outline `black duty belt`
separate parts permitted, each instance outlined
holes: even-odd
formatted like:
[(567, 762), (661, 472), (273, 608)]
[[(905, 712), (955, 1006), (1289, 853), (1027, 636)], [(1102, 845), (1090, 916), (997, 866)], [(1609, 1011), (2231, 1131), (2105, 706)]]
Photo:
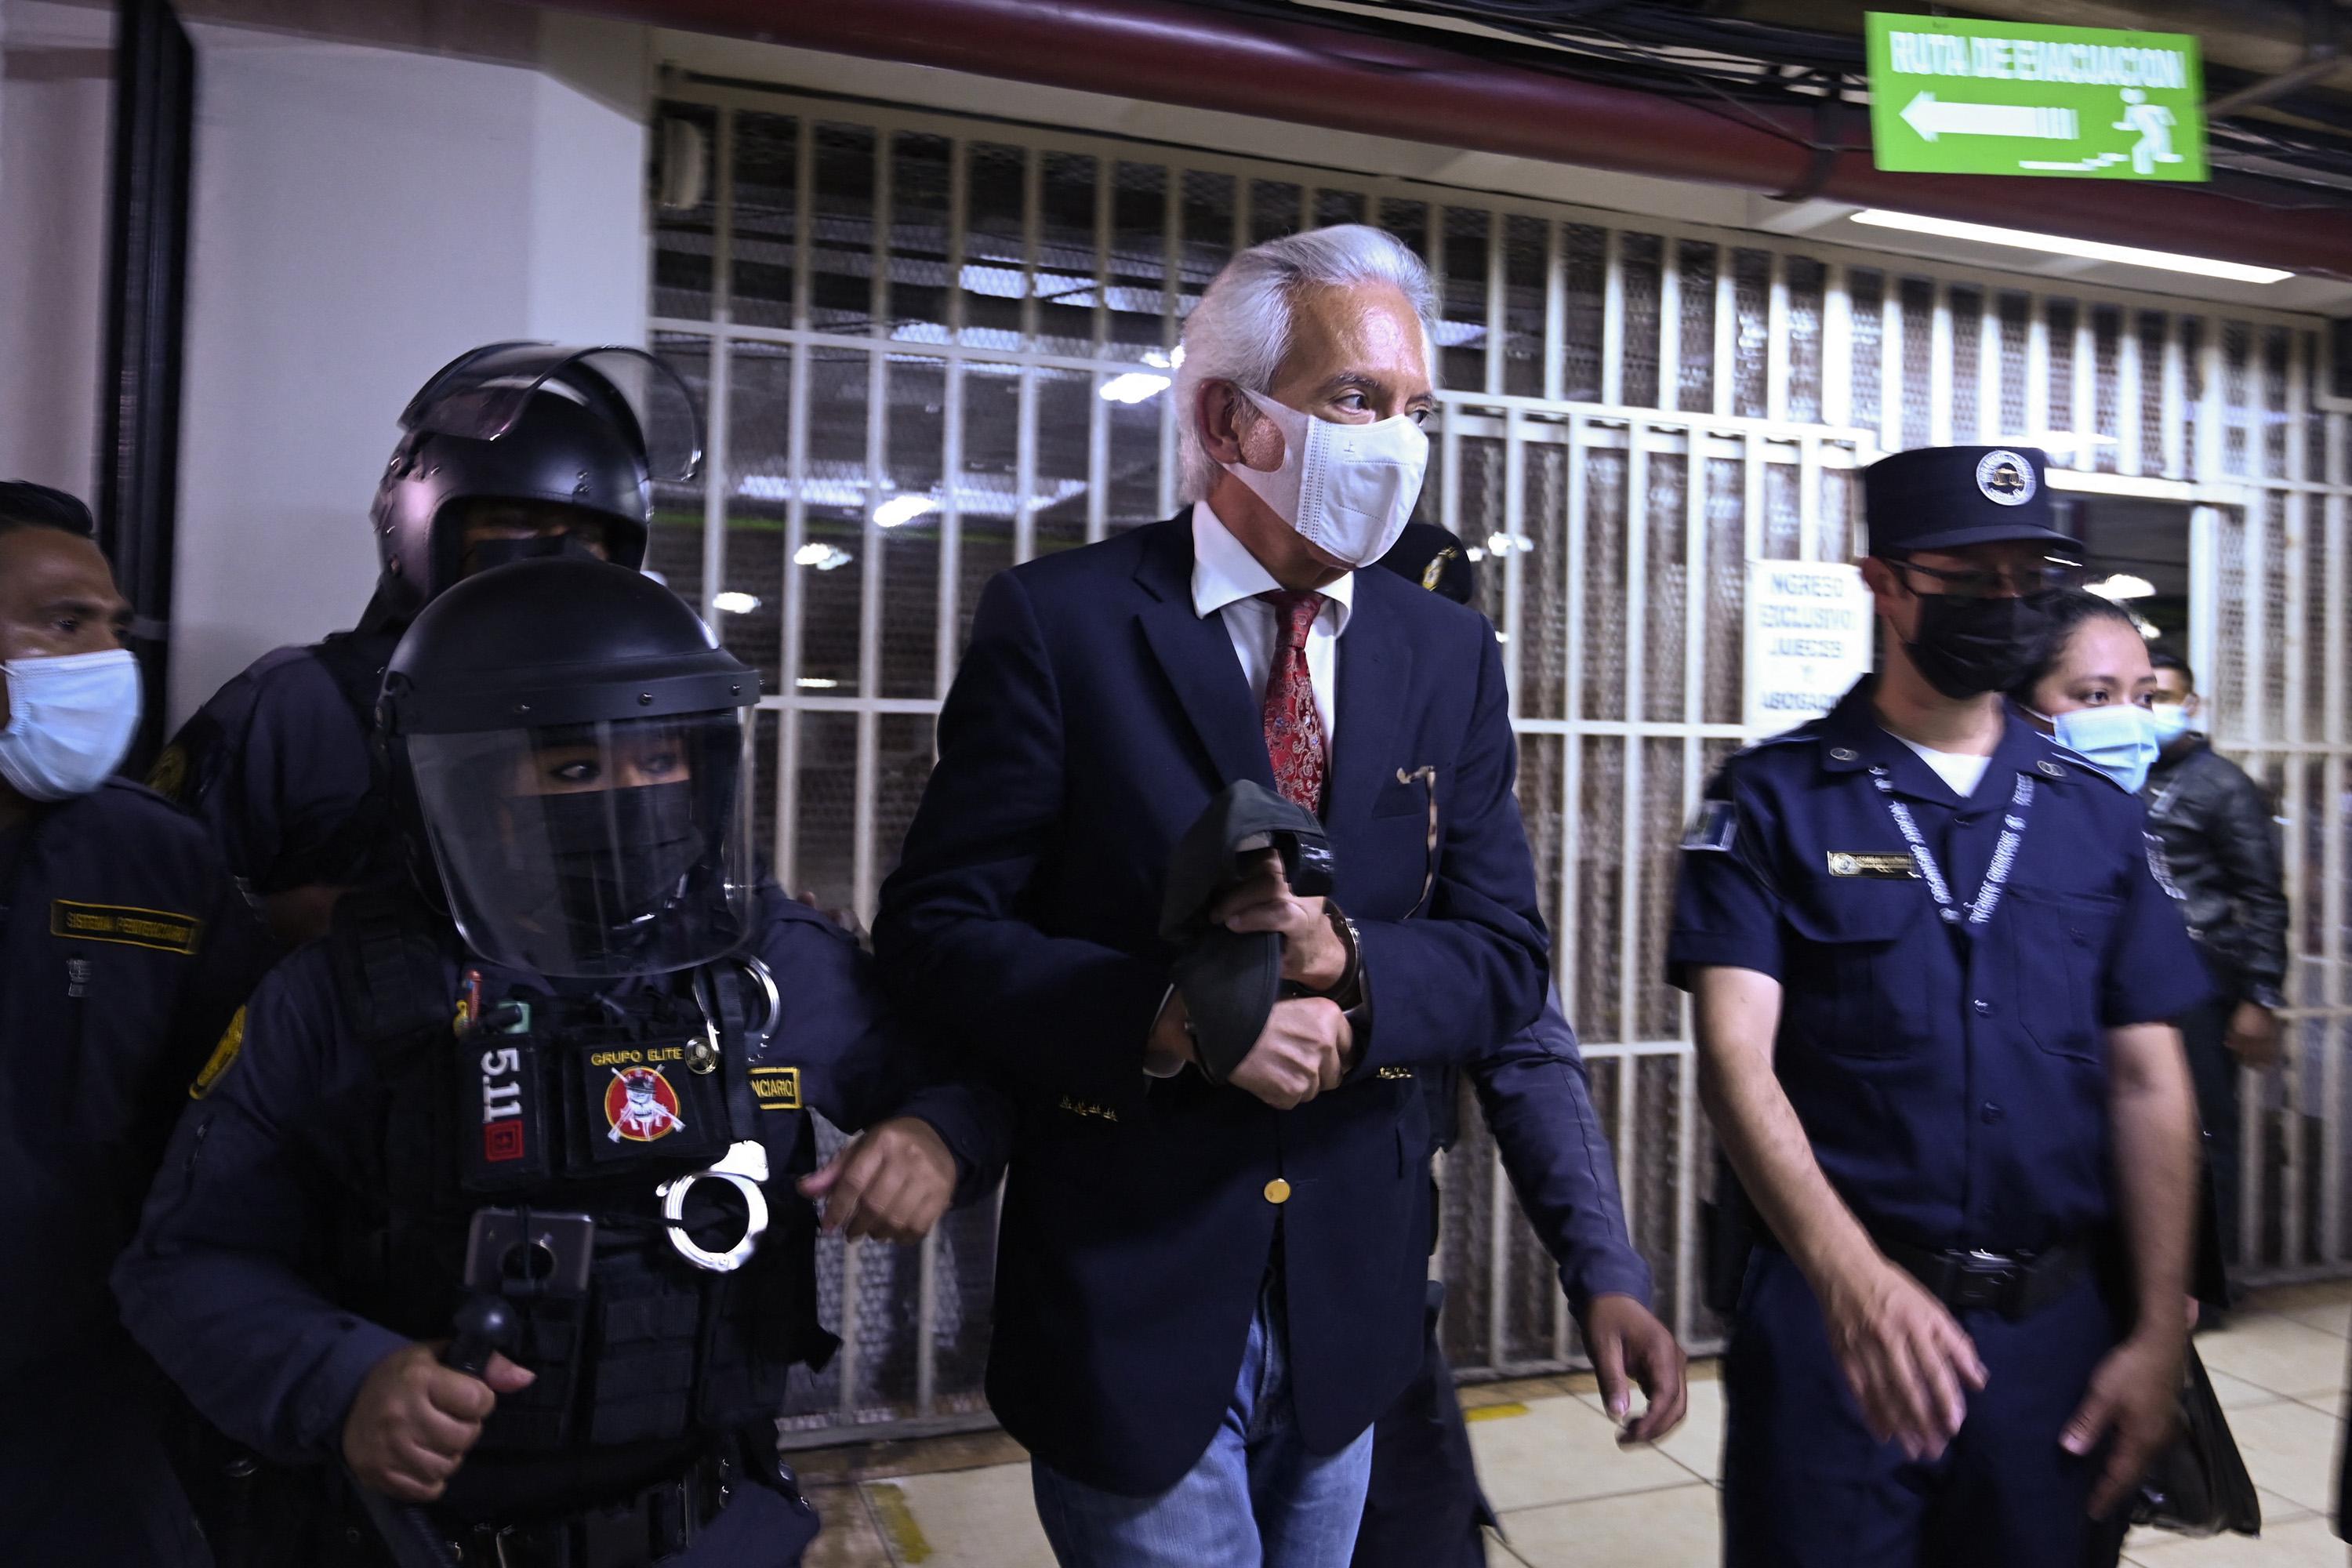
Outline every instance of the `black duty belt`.
[(498, 1568), (646, 1568), (684, 1552), (698, 1532), (720, 1513), (733, 1488), (751, 1483), (730, 1458), (713, 1454), (678, 1478), (652, 1484), (614, 1503), (522, 1524), (477, 1524), (457, 1539), (464, 1564)]
[(2093, 1259), (2089, 1248), (2077, 1245), (2062, 1246), (2036, 1253), (1996, 1253), (1969, 1249), (1928, 1249), (1883, 1238), (1874, 1238), (1885, 1256), (1916, 1278), (1950, 1310), (1990, 1310), (2013, 1321), (2032, 1316), (2063, 1298), (2089, 1274)]

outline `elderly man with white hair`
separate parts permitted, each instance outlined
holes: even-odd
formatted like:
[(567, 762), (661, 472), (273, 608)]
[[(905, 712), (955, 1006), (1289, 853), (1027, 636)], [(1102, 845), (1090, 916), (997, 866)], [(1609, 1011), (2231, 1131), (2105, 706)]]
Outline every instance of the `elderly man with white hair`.
[[(1374, 1421), (1420, 1368), (1429, 1225), (1428, 1110), (1412, 1068), (1472, 1058), (1529, 1024), (1542, 1006), (1548, 943), (1513, 788), (1515, 752), (1495, 635), (1480, 616), (1370, 565), (1393, 543), (1415, 504), (1426, 462), (1433, 291), (1418, 258), (1383, 232), (1349, 225), (1275, 240), (1235, 256), (1189, 320), (1177, 391), (1190, 504), (1176, 518), (1000, 574), (987, 588), (939, 730), (940, 757), (876, 923), (877, 950), (900, 996), (1015, 1091), (1023, 1108), (1003, 1213), (989, 1395), (1006, 1428), (1030, 1449), (1040, 1520), (1066, 1566), (1344, 1568), (1361, 1517)], [(1281, 933), (1283, 996), (1244, 1052), (1215, 1065), (1197, 1044), (1160, 922), (1172, 847), (1223, 789), (1250, 780), (1319, 818), (1333, 852), (1329, 897), (1295, 893), (1273, 856), (1212, 910), (1233, 931)]]

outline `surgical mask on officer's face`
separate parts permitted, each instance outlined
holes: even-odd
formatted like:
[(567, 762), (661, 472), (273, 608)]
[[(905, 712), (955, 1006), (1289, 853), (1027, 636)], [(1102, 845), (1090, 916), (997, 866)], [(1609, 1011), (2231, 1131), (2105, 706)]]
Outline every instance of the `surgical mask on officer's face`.
[(4, 664), (9, 700), (9, 721), (0, 731), (0, 774), (19, 795), (39, 803), (62, 801), (94, 792), (121, 763), (139, 723), (142, 700), (141, 671), (131, 652), (119, 648), (87, 654), (16, 659)]
[(1428, 438), (1409, 415), (1364, 425), (1340, 424), (1323, 420), (1244, 388), (1244, 394), (1282, 433), (1286, 448), (1280, 468), (1265, 471), (1239, 462), (1223, 465), (1307, 541), (1350, 568), (1370, 565), (1389, 551), (1410, 520), (1422, 488), (1428, 458)]
[(2192, 726), (2190, 715), (2184, 704), (2158, 702), (2149, 709), (2151, 727), (2159, 748), (2168, 748), (2189, 731)]
[(1918, 617), (1914, 638), (1904, 645), (1913, 665), (1937, 691), (1958, 701), (2011, 687), (2028, 670), (2048, 629), (2048, 595), (1973, 599), (1927, 593), (1918, 596)]
[(2130, 703), (2116, 703), (2067, 710), (2050, 718), (2055, 741), (2086, 759), (2131, 793), (2137, 794), (2161, 748), (2151, 712)]

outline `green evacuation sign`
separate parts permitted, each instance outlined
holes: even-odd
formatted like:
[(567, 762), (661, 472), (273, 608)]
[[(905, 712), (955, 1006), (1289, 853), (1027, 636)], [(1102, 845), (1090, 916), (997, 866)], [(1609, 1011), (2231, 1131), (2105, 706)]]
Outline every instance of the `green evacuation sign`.
[(2183, 181), (2208, 179), (2199, 43), (2193, 36), (2057, 26), (1871, 12), (1866, 18), (1874, 166), (1887, 171)]

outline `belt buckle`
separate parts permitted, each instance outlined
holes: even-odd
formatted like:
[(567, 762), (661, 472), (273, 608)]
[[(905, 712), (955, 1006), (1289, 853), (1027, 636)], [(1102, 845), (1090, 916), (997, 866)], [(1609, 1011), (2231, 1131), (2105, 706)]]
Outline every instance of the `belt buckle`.
[(2004, 1309), (2008, 1295), (2021, 1275), (2015, 1260), (1979, 1249), (1970, 1249), (1951, 1256), (1954, 1266), (1953, 1300), (1949, 1304), (1957, 1309)]

